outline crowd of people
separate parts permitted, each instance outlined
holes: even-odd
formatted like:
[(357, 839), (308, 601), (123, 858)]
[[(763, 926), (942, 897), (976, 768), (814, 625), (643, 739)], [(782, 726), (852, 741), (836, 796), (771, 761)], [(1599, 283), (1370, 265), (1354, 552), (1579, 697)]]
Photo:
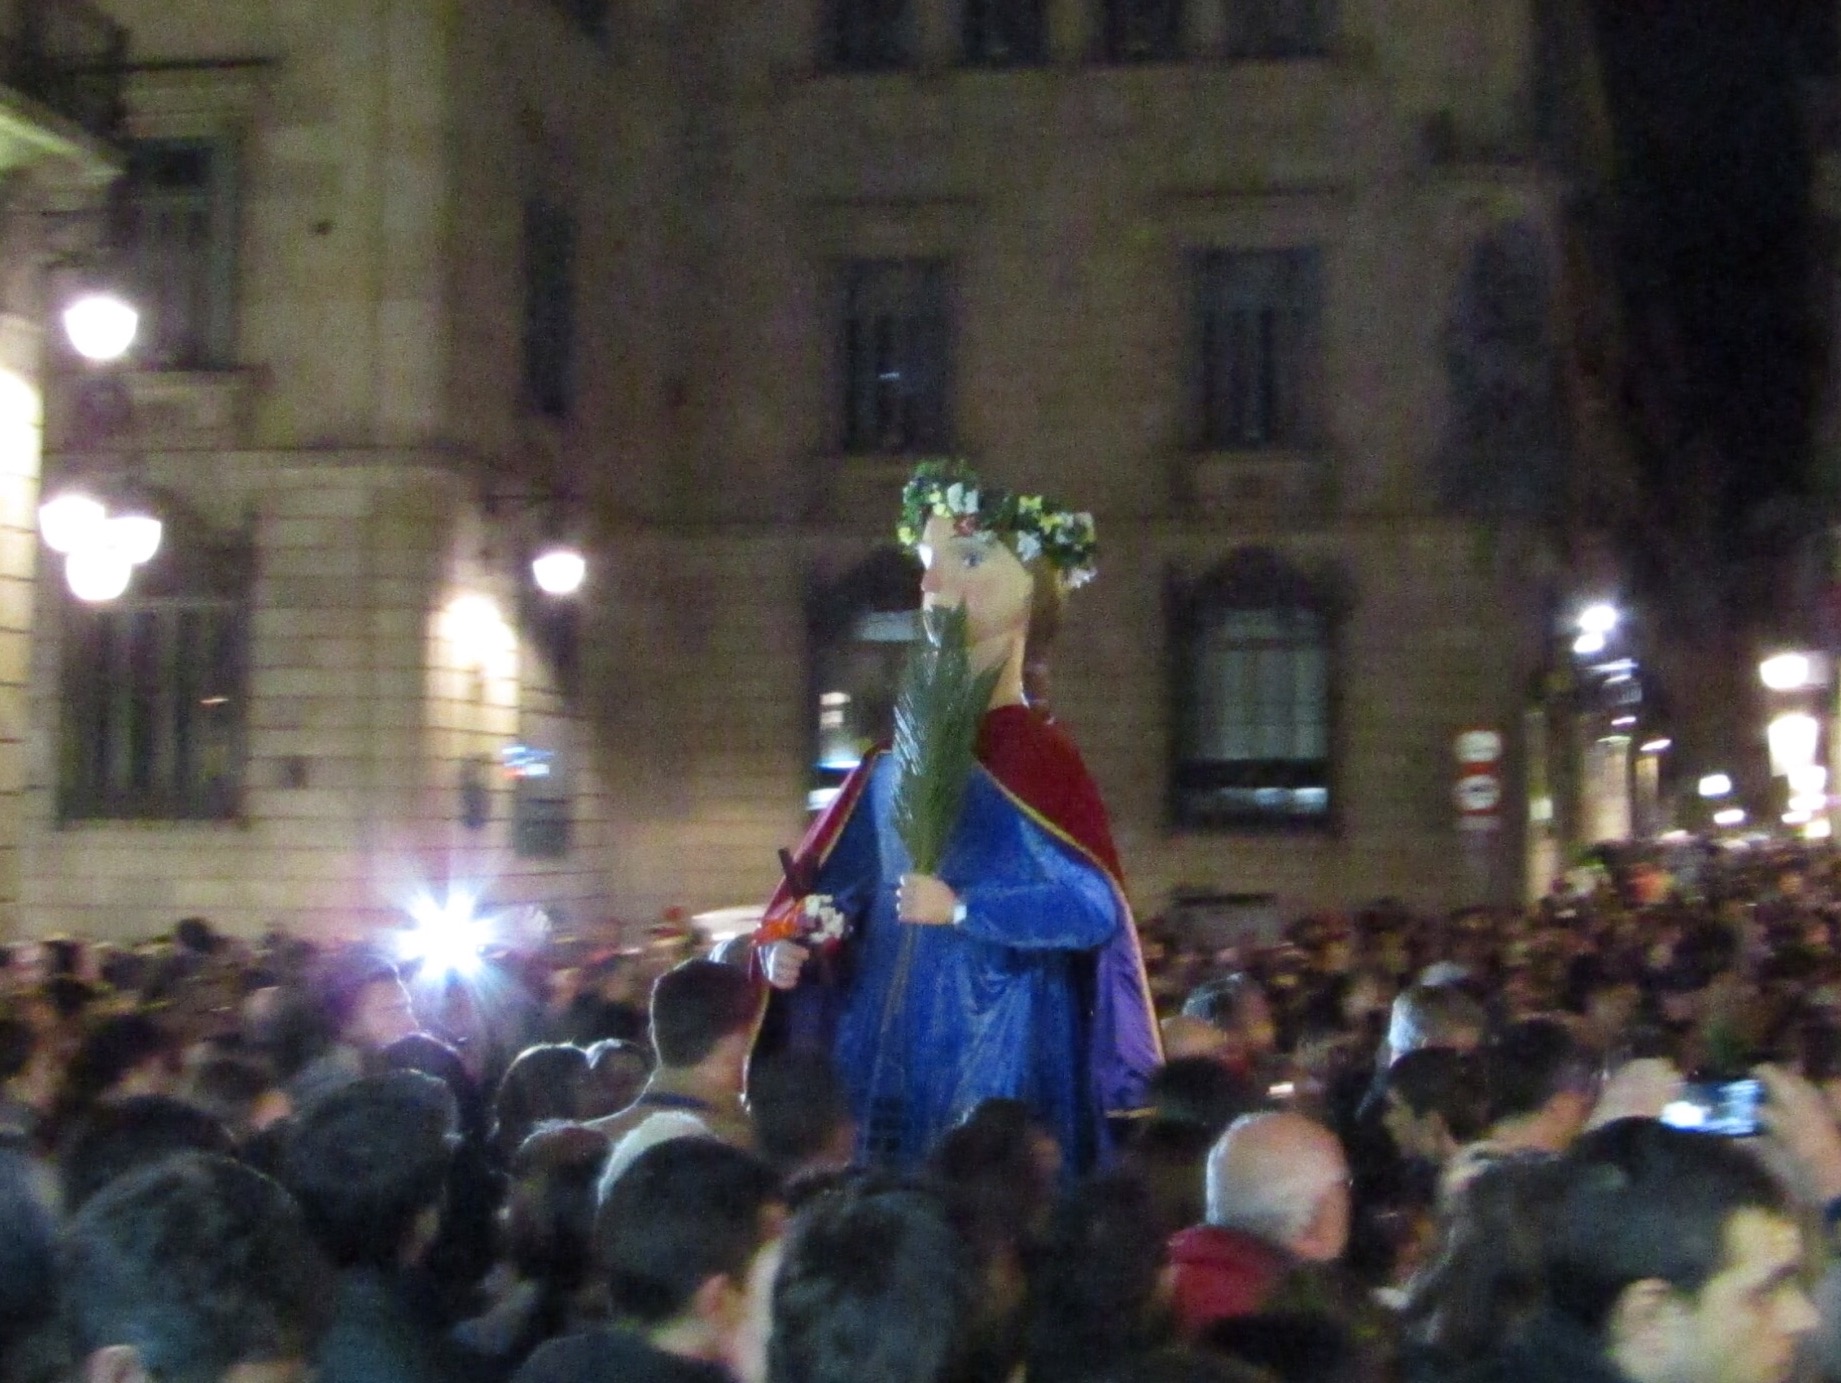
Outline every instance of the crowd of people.
[(1841, 1197), (1841, 856), (1820, 850), (1705, 852), (1676, 862), (1612, 861), (1534, 909), (1428, 917), (1391, 903), (1297, 921), (1279, 940), (1229, 945), (1153, 923), (1144, 938), (1166, 1055), (1145, 1111), (1112, 1121), (1110, 1154), (1085, 1178), (1023, 1102), (988, 1100), (946, 1133), (916, 1170), (862, 1164), (857, 1125), (836, 1073), (811, 1052), (755, 1050), (763, 992), (755, 970), (669, 929), (632, 952), (531, 943), (458, 966), (407, 963), (375, 941), (339, 946), (226, 937), (198, 918), (140, 947), (60, 940), (12, 945), (0, 966), (0, 1383), (642, 1383), (1560, 1383), (1768, 1383), (1841, 1376), (1841, 1271), (1830, 1272)]

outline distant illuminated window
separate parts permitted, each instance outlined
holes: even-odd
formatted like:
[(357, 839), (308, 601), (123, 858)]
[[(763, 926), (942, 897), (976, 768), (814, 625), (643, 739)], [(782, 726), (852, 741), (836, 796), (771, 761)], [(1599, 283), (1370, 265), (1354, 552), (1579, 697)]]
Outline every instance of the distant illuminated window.
[(907, 553), (891, 548), (877, 552), (837, 582), (817, 588), (808, 607), (815, 706), (812, 768), (809, 786), (814, 809), (824, 806), (869, 749), (887, 741), (892, 733), (894, 704), (909, 647), (918, 634), (919, 567)]
[(1334, 721), (1333, 610), (1325, 595), (1274, 554), (1246, 550), (1198, 581), (1175, 591), (1172, 637), (1176, 646), (1178, 725), (1171, 786), (1174, 814), (1180, 825), (1328, 827), (1332, 820)]

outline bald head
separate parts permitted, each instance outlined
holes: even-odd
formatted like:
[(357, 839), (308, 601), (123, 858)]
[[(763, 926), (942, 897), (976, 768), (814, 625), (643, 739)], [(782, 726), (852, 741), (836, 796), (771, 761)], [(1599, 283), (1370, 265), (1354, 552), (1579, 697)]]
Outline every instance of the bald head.
[(1211, 1151), (1207, 1167), (1207, 1216), (1210, 1224), (1251, 1234), (1312, 1262), (1338, 1259), (1346, 1246), (1349, 1210), (1347, 1162), (1339, 1141), (1327, 1128), (1303, 1116), (1285, 1111), (1249, 1114), (1233, 1122)]

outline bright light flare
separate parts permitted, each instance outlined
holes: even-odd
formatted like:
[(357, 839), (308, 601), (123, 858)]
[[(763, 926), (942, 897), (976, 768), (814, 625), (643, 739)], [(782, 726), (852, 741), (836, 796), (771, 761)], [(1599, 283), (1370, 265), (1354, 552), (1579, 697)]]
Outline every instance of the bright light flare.
[(1820, 724), (1814, 716), (1801, 712), (1790, 712), (1774, 718), (1767, 727), (1767, 738), (1771, 763), (1774, 772), (1787, 776), (1814, 765), (1820, 736)]
[(93, 362), (103, 363), (119, 359), (131, 348), (138, 331), (139, 313), (131, 304), (116, 295), (99, 292), (85, 293), (70, 303), (63, 312), (63, 322), (68, 339), (78, 354)]
[(1575, 654), (1579, 656), (1592, 656), (1604, 651), (1607, 645), (1606, 637), (1602, 632), (1587, 631), (1580, 634), (1574, 641), (1572, 647)]
[(476, 915), (476, 896), (457, 889), (442, 903), (426, 894), (419, 895), (407, 907), (413, 927), (401, 937), (400, 948), (404, 959), (418, 961), (425, 969), (439, 975), (467, 976), (479, 971), (483, 950), (489, 938), (486, 923)]
[(1737, 807), (1723, 809), (1715, 813), (1712, 818), (1714, 825), (1723, 828), (1731, 828), (1743, 825), (1747, 818), (1745, 811)]
[(60, 554), (69, 554), (79, 549), (100, 545), (105, 533), (108, 512), (101, 502), (83, 492), (66, 490), (44, 501), (39, 507), (38, 518), (41, 536), (51, 550)]
[(87, 603), (105, 603), (121, 596), (126, 590), (132, 577), (133, 565), (124, 553), (109, 545), (96, 544), (77, 549), (65, 556), (65, 572), (68, 588), (75, 597)]
[(580, 551), (570, 547), (557, 545), (546, 549), (533, 559), (531, 565), (532, 577), (539, 589), (552, 596), (568, 596), (577, 593), (584, 584), (587, 566), (585, 558)]
[(1759, 666), (1759, 675), (1764, 686), (1771, 691), (1786, 692), (1800, 690), (1812, 684), (1814, 679), (1812, 659), (1805, 653), (1790, 652), (1776, 655), (1762, 661)]
[(1640, 747), (1639, 752), (1652, 755), (1666, 753), (1672, 746), (1672, 741), (1667, 738), (1658, 738), (1643, 743)]
[(1722, 773), (1714, 773), (1702, 777), (1698, 784), (1698, 795), (1704, 799), (1717, 799), (1730, 795), (1733, 790), (1733, 782), (1729, 775)]
[(1620, 612), (1613, 606), (1607, 603), (1599, 602), (1585, 607), (1578, 616), (1577, 626), (1583, 633), (1606, 637), (1616, 629), (1620, 621)]

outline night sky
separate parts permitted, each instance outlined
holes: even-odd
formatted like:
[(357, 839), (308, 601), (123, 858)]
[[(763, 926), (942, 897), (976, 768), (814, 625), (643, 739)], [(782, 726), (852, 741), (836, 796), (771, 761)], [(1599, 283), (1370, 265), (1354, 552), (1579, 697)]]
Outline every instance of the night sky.
[(1829, 254), (1810, 206), (1815, 149), (1829, 115), (1811, 95), (1833, 67), (1834, 4), (1772, 0), (1595, 0), (1616, 151), (1613, 264), (1624, 302), (1629, 355), (1628, 402), (1644, 489), (1668, 529), (1727, 565), (1766, 553), (1821, 486), (1810, 442), (1831, 330), (1817, 295), (1817, 268)]

